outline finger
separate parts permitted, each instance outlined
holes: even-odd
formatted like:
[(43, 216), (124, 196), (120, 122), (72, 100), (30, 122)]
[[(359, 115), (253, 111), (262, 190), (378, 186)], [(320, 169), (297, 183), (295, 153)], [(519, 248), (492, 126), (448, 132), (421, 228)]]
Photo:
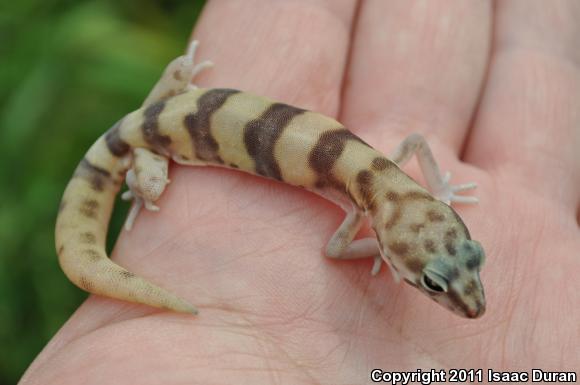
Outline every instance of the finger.
[(216, 0), (208, 3), (195, 30), (195, 38), (201, 41), (199, 57), (211, 59), (216, 66), (199, 77), (201, 86), (224, 86), (250, 91), (303, 107), (334, 115), (338, 109), (341, 85), (348, 50), (350, 31), (356, 4), (356, 0), (326, 0), (281, 2), (262, 0)]
[(525, 1), (497, 1), (495, 39), (488, 82), (482, 99), (482, 103), (466, 153), (466, 159), (492, 171), (506, 175), (532, 190), (573, 207), (577, 204), (580, 185), (580, 3), (576, 1)]
[(439, 2), (370, 0), (362, 3), (353, 43), (351, 60), (348, 71), (349, 82), (344, 93), (342, 114), (346, 124), (353, 128), (365, 138), (371, 135), (380, 143), (389, 142), (388, 148), (411, 132), (419, 132), (431, 139), (435, 137), (458, 152), (475, 108), (486, 68), (488, 47), (490, 40), (490, 22), (491, 6), (489, 2), (437, 1)]

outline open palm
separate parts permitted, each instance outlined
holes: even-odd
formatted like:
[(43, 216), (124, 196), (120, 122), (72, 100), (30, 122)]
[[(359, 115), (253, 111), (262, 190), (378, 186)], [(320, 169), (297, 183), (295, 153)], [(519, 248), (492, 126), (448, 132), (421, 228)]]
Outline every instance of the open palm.
[[(452, 170), (456, 184), (476, 180), (481, 204), (456, 208), (488, 256), (481, 274), (487, 297), (487, 313), (479, 320), (462, 319), (434, 303), (406, 284), (397, 285), (385, 268), (376, 278), (370, 275), (372, 261), (333, 261), (322, 257), (323, 247), (342, 219), (340, 209), (310, 193), (283, 184), (229, 170), (172, 166), (171, 183), (159, 203), (160, 213), (142, 213), (131, 233), (123, 232), (112, 256), (118, 263), (191, 301), (201, 309), (197, 318), (94, 296), (86, 301), (30, 367), (22, 382), (31, 384), (126, 383), (153, 384), (369, 384), (371, 369), (398, 370), (465, 368), (572, 370), (580, 361), (580, 241), (577, 215), (580, 185), (580, 10), (579, 2), (504, 1), (500, 2), (436, 2), (327, 0), (282, 2), (225, 0), (209, 2), (195, 32), (202, 43), (200, 57), (213, 59), (217, 67), (201, 76), (199, 85), (242, 89), (334, 116), (375, 148), (387, 154), (411, 131), (426, 135), (443, 170)], [(411, 164), (410, 174), (420, 177)]]

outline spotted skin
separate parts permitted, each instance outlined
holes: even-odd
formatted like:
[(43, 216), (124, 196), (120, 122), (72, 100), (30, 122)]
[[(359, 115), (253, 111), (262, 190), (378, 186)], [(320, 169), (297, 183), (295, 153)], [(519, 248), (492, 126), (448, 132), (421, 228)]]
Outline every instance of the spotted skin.
[[(376, 266), (380, 267), (380, 255), (394, 273), (435, 301), (461, 316), (475, 318), (484, 313), (485, 301), (479, 274), (484, 258), (482, 247), (473, 240), (463, 222), (449, 205), (436, 198), (401, 171), (400, 166), (410, 155), (407, 151), (419, 151), (425, 165), (429, 166), (429, 154), (419, 136), (413, 136), (399, 148), (393, 161), (377, 151), (335, 120), (326, 116), (237, 90), (227, 89), (202, 89), (190, 86), (189, 80), (197, 68), (184, 56), (173, 61), (142, 107), (124, 117), (92, 145), (77, 168), (63, 195), (56, 224), (56, 248), (63, 271), (76, 285), (89, 292), (119, 299), (183, 312), (196, 313), (197, 309), (187, 301), (155, 285), (112, 262), (105, 253), (105, 238), (114, 200), (125, 174), (130, 188), (127, 198), (135, 199), (133, 221), (141, 203), (151, 210), (167, 184), (167, 163), (169, 159), (188, 165), (215, 165), (232, 168), (312, 190), (336, 202), (347, 210), (347, 217), (326, 248), (333, 258), (375, 257)], [(377, 240), (353, 240), (364, 220), (369, 220)]]

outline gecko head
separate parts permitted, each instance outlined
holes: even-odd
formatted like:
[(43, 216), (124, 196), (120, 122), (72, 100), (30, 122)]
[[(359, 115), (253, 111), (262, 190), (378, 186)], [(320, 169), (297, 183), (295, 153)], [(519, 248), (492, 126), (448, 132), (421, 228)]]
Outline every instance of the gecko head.
[(405, 281), (419, 290), (434, 301), (463, 317), (470, 318), (479, 318), (485, 312), (485, 299), (483, 287), (480, 280), (479, 273), (485, 259), (484, 252), (479, 242), (472, 240), (463, 222), (450, 206), (433, 199), (416, 199), (412, 204), (399, 204), (395, 210), (387, 209), (386, 214), (379, 218), (375, 217), (375, 227), (383, 258), (396, 275), (401, 276)]
[(479, 272), (484, 260), (484, 252), (479, 242), (467, 239), (459, 244), (456, 257), (452, 259), (444, 255), (433, 258), (427, 262), (418, 275), (414, 277), (414, 281), (406, 280), (436, 302), (461, 316), (468, 318), (479, 318), (485, 311), (485, 299), (483, 287), (480, 280)]

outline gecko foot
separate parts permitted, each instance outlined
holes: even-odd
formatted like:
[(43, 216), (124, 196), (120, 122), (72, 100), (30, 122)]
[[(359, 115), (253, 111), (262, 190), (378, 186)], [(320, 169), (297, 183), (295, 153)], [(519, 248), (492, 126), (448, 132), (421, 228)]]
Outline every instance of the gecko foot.
[(198, 87), (192, 83), (194, 78), (201, 72), (205, 69), (213, 67), (214, 63), (209, 60), (206, 60), (199, 63), (195, 64), (195, 55), (197, 48), (199, 45), (199, 41), (193, 40), (190, 44), (188, 48), (187, 53), (182, 57), (181, 66), (180, 72), (188, 77), (189, 81), (186, 87), (187, 90), (197, 89)]
[(452, 173), (448, 172), (442, 177), (440, 185), (434, 193), (434, 196), (441, 201), (447, 204), (451, 204), (452, 202), (473, 204), (479, 202), (478, 197), (458, 195), (456, 193), (474, 189), (477, 187), (477, 184), (473, 182), (470, 183), (454, 185), (450, 184), (451, 174)]
[[(136, 218), (143, 207), (150, 211), (158, 211), (161, 209), (154, 204), (161, 194), (169, 181), (167, 178), (167, 160), (144, 149), (135, 149), (135, 160), (142, 166), (131, 168), (126, 175), (126, 180), (129, 190), (124, 192), (121, 196), (122, 199), (128, 201), (133, 200), (133, 204), (130, 210), (124, 226), (127, 231), (131, 230)], [(138, 176), (135, 170), (137, 169), (141, 170)]]

